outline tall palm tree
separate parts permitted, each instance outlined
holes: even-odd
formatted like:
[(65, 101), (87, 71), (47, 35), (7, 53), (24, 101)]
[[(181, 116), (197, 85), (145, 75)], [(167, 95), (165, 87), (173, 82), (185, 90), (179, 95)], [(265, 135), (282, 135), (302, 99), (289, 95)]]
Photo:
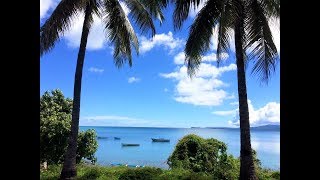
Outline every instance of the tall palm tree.
[[(132, 44), (138, 55), (139, 49), (138, 39), (128, 18), (120, 4), (119, 0), (61, 0), (52, 14), (46, 21), (40, 29), (40, 56), (52, 49), (61, 36), (71, 25), (71, 19), (75, 16), (84, 11), (84, 21), (83, 23), (81, 39), (76, 68), (74, 86), (71, 131), (68, 141), (68, 146), (60, 178), (63, 179), (73, 179), (76, 175), (76, 160), (77, 140), (79, 124), (81, 89), (82, 74), (84, 62), (87, 41), (91, 26), (93, 22), (93, 15), (103, 18), (108, 39), (114, 46), (114, 62), (117, 67), (121, 67), (125, 63), (129, 63), (130, 68), (132, 66), (131, 47)], [(162, 1), (153, 0), (149, 1), (145, 0), (123, 0), (122, 2), (124, 2), (130, 10), (130, 16), (144, 33), (150, 30), (153, 37), (155, 34), (155, 29), (152, 18), (157, 18), (161, 21), (165, 18), (160, 10), (167, 5), (167, 0), (160, 0)]]
[[(229, 45), (231, 32), (234, 31), (237, 70), (238, 90), (239, 103), (241, 147), (240, 156), (241, 163), (240, 172), (240, 180), (257, 179), (253, 160), (250, 136), (250, 131), (249, 114), (247, 100), (247, 93), (245, 67), (248, 60), (252, 59), (254, 64), (252, 72), (258, 75), (262, 82), (268, 82), (271, 74), (274, 70), (279, 59), (278, 53), (272, 37), (268, 22), (268, 19), (273, 17), (280, 18), (280, 0), (207, 0), (202, 8), (198, 13), (191, 26), (185, 48), (186, 59), (185, 59), (188, 69), (188, 74), (192, 77), (201, 63), (201, 56), (209, 50), (210, 40), (213, 34), (213, 28), (218, 28), (218, 45), (217, 50), (218, 66), (222, 58), (221, 53), (229, 51)], [(180, 29), (183, 23), (187, 18), (191, 7), (198, 7), (203, 0), (173, 0), (175, 5), (173, 17), (175, 29)]]

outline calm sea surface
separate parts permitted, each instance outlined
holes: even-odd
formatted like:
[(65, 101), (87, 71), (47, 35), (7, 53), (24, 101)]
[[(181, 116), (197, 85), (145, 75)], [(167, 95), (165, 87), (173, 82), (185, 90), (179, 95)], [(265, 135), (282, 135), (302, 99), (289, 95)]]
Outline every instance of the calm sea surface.
[[(117, 163), (133, 165), (143, 165), (154, 166), (164, 168), (168, 168), (166, 161), (169, 156), (173, 151), (179, 139), (188, 134), (196, 134), (204, 138), (215, 138), (226, 143), (228, 147), (228, 152), (237, 157), (239, 156), (240, 150), (240, 136), (239, 129), (220, 129), (198, 128), (167, 128), (123, 127), (94, 127), (82, 126), (79, 130), (95, 129), (99, 137), (107, 137), (107, 139), (98, 139), (98, 149), (96, 153), (97, 163), (103, 165), (117, 164)], [(280, 131), (251, 130), (251, 141), (252, 147), (258, 152), (258, 157), (261, 161), (263, 167), (280, 170)], [(153, 143), (151, 138), (165, 138), (170, 139), (170, 143)], [(122, 147), (120, 143), (130, 143), (141, 144), (137, 147)], [(120, 137), (122, 140), (114, 140), (114, 137)]]

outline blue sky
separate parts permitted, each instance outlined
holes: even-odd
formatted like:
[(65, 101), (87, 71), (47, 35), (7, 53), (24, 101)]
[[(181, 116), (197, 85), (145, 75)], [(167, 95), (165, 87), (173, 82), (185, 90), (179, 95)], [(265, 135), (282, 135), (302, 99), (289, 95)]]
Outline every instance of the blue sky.
[[(166, 19), (160, 27), (158, 20), (155, 23), (157, 32), (153, 40), (149, 34), (144, 35), (133, 25), (139, 38), (140, 50), (139, 57), (133, 50), (133, 67), (126, 65), (119, 69), (113, 64), (112, 47), (105, 37), (101, 20), (96, 17), (89, 36), (83, 74), (81, 102), (80, 125), (107, 126), (144, 126), (167, 127), (188, 127), (192, 126), (209, 127), (238, 127), (238, 115), (237, 110), (238, 106), (236, 70), (234, 50), (233, 46), (219, 68), (217, 68), (215, 54), (216, 50), (215, 35), (213, 36), (211, 48), (203, 58), (203, 62), (196, 76), (191, 80), (186, 73), (186, 68), (183, 63), (184, 59), (183, 49), (188, 34), (188, 30), (197, 11), (191, 12), (189, 17), (180, 31), (174, 31), (171, 14), (173, 9), (171, 5), (165, 12)], [(68, 97), (72, 98), (75, 67), (80, 39), (83, 16), (74, 19), (72, 27), (58, 42), (53, 50), (41, 57), (40, 62), (40, 91), (41, 95), (46, 91), (58, 88)], [(261, 84), (258, 78), (251, 74), (250, 63), (247, 72), (247, 85), (249, 102), (250, 120), (252, 126), (280, 123), (280, 64), (279, 62), (276, 71), (267, 85)], [(55, 0), (40, 0), (40, 21), (41, 25), (46, 20), (59, 1)], [(280, 32), (277, 28), (278, 21), (270, 22), (276, 44), (279, 49)], [(123, 6), (126, 12), (130, 15), (130, 11)]]

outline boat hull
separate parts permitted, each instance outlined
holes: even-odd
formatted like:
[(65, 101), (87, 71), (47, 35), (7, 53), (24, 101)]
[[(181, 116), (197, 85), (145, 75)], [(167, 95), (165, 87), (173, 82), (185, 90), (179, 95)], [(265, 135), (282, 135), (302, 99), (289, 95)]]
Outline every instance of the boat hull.
[(152, 138), (152, 141), (155, 142), (170, 142), (170, 140), (168, 139), (158, 139)]

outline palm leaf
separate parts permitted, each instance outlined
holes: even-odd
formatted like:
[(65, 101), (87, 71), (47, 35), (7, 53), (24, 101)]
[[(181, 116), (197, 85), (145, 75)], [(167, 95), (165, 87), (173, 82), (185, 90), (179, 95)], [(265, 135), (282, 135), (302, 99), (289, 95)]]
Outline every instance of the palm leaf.
[(220, 62), (222, 59), (221, 54), (224, 52), (229, 52), (230, 46), (229, 41), (230, 43), (231, 36), (231, 32), (234, 24), (235, 16), (236, 16), (234, 7), (232, 3), (232, 0), (226, 0), (223, 6), (223, 8), (219, 19), (218, 30), (218, 37), (217, 56), (217, 63), (219, 67)]
[(205, 1), (203, 0), (173, 0), (175, 7), (173, 17), (174, 27), (175, 31), (176, 29), (180, 29), (183, 23), (187, 18), (189, 14), (190, 8), (191, 7), (197, 8), (201, 2)]
[(130, 15), (131, 15), (136, 22), (136, 23), (140, 25), (140, 28), (142, 31), (144, 33), (149, 30), (153, 31), (152, 32), (152, 36), (156, 35), (155, 34), (155, 28), (153, 23), (152, 18), (149, 13), (145, 6), (138, 0), (125, 0), (126, 3), (131, 11)]
[(69, 29), (71, 21), (74, 15), (77, 15), (80, 11), (84, 9), (86, 5), (88, 0), (62, 0), (57, 6), (50, 17), (49, 17), (40, 29), (40, 56), (49, 51), (54, 47), (55, 43), (65, 31)]
[(264, 8), (265, 15), (268, 17), (266, 18), (274, 17), (279, 18), (280, 16), (280, 0), (262, 0), (261, 2), (261, 6), (263, 10)]
[(248, 56), (249, 59), (254, 59), (254, 65), (252, 73), (258, 74), (262, 81), (267, 83), (272, 72), (274, 72), (278, 58), (278, 53), (275, 45), (273, 39), (269, 25), (266, 17), (264, 13), (265, 12), (260, 3), (256, 0), (251, 0), (248, 4), (247, 19), (245, 22), (245, 26), (247, 34), (246, 38), (248, 39), (246, 49), (251, 48), (250, 52)]
[(201, 57), (205, 52), (209, 50), (210, 44), (210, 39), (213, 33), (212, 29), (215, 26), (219, 19), (223, 3), (223, 1), (208, 0), (205, 5), (200, 11), (196, 17), (192, 25), (191, 26), (185, 48), (186, 59), (188, 70), (188, 74), (192, 77), (197, 69), (201, 62)]
[(130, 66), (132, 66), (131, 45), (132, 44), (136, 50), (137, 54), (139, 53), (139, 45), (137, 37), (127, 17), (118, 0), (104, 0), (105, 12), (106, 15), (104, 19), (106, 26), (108, 39), (114, 44), (114, 61), (117, 67), (121, 67), (127, 60)]
[(164, 14), (163, 16), (162, 9), (163, 9), (167, 7), (169, 3), (169, 0), (140, 0), (140, 1), (148, 10), (151, 16), (155, 18), (159, 19), (160, 23), (161, 24), (165, 19)]

